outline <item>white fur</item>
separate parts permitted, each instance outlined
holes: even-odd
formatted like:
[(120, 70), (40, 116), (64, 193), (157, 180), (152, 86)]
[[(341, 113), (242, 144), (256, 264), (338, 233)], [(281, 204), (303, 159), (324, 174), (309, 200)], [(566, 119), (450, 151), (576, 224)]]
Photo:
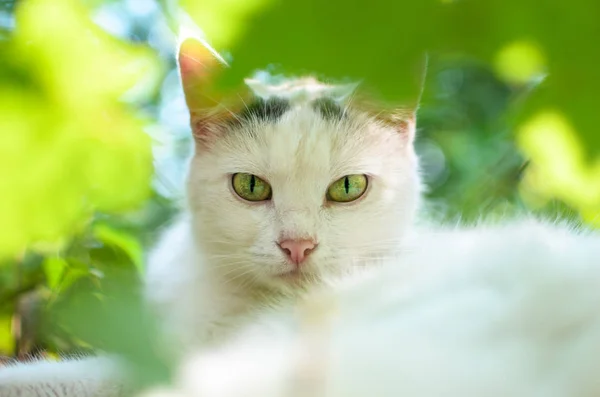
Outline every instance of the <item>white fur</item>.
[[(504, 226), (428, 232), (419, 237), (417, 247), (401, 262), (393, 261), (359, 275), (355, 279), (311, 296), (300, 307), (296, 325), (260, 332), (254, 331), (226, 347), (192, 357), (180, 371), (179, 389), (155, 396), (208, 397), (259, 397), (318, 396), (326, 397), (385, 396), (486, 396), (592, 397), (600, 395), (600, 382), (597, 371), (600, 352), (600, 236), (576, 232), (566, 227), (546, 225), (535, 222), (523, 222)], [(273, 313), (264, 321), (277, 323), (281, 314)]]
[(0, 397), (6, 397), (123, 397), (128, 394), (124, 383), (128, 377), (127, 367), (116, 358), (102, 356), (67, 360), (62, 362), (34, 361), (12, 365), (5, 368), (0, 368)]

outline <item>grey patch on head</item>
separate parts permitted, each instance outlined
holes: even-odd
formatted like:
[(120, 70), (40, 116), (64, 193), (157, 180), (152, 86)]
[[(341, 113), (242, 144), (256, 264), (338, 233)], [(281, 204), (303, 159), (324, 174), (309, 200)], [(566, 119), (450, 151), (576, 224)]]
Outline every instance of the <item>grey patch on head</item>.
[(283, 98), (277, 97), (272, 97), (267, 99), (257, 98), (252, 102), (245, 106), (239, 116), (239, 121), (249, 121), (253, 120), (257, 121), (274, 122), (283, 116), (290, 108), (289, 101)]
[(316, 100), (312, 102), (313, 109), (320, 113), (320, 114), (325, 120), (334, 121), (340, 121), (346, 117), (346, 113), (343, 107), (337, 102), (331, 98), (324, 97)]

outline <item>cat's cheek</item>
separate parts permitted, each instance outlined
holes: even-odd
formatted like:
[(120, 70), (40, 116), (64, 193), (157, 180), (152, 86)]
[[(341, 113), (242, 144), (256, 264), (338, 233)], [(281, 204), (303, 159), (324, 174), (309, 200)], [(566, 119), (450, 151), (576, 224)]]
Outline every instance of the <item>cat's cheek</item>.
[(231, 197), (225, 201), (224, 205), (215, 216), (219, 219), (218, 228), (224, 231), (228, 238), (245, 247), (248, 248), (255, 244), (260, 235), (266, 231), (269, 217), (270, 209), (268, 204), (250, 204), (242, 202), (236, 198)]
[[(336, 208), (331, 211), (331, 249), (336, 252), (336, 256), (345, 258), (337, 266), (350, 266), (355, 261), (368, 256), (389, 256), (399, 249), (399, 244), (410, 221), (406, 215), (412, 213), (410, 200), (380, 183), (377, 187), (375, 185), (367, 198), (360, 205)], [(384, 199), (385, 194), (395, 196), (392, 200)]]
[[(248, 250), (255, 242), (259, 234), (263, 231), (268, 211), (265, 205), (250, 205), (233, 196), (231, 192), (221, 184), (213, 184), (207, 181), (203, 184), (196, 185), (194, 193), (190, 199), (190, 206), (193, 210), (194, 221), (203, 236), (203, 240), (207, 244), (206, 248), (219, 254), (226, 254), (235, 251), (237, 256)], [(212, 240), (216, 245), (208, 246)]]

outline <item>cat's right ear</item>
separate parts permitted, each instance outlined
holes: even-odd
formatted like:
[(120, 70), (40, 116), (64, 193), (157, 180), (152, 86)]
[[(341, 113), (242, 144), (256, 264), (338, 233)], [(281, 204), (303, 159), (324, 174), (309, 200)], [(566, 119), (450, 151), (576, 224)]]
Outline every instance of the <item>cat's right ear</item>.
[(188, 37), (180, 41), (178, 51), (178, 63), (180, 76), (187, 104), (191, 111), (196, 111), (213, 107), (218, 104), (217, 98), (210, 98), (209, 92), (212, 91), (213, 84), (220, 73), (227, 65), (217, 52), (212, 49), (207, 43), (199, 39), (192, 37)]
[(196, 141), (207, 143), (217, 130), (217, 125), (225, 116), (221, 105), (223, 100), (214, 88), (214, 84), (217, 78), (227, 65), (220, 55), (206, 43), (199, 39), (191, 37), (187, 37), (180, 41), (178, 52), (178, 64), (181, 81), (186, 101), (190, 114), (191, 127)]

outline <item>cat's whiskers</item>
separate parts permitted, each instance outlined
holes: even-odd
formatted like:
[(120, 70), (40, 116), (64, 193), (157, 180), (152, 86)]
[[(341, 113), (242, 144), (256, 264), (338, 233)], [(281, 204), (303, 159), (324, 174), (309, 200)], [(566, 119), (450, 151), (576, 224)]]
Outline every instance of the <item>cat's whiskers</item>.
[[(245, 271), (231, 278), (229, 278), (225, 280), (225, 284), (233, 283), (235, 280), (239, 280), (241, 278), (250, 274), (253, 274), (253, 269), (249, 266), (248, 265), (248, 269)], [(238, 285), (238, 287), (242, 286), (243, 285)]]
[(367, 248), (371, 247), (378, 248), (378, 247), (385, 248), (400, 248), (402, 247), (402, 243), (397, 240), (392, 240), (388, 241), (384, 241), (382, 242), (380, 241), (376, 243), (352, 244), (352, 248), (358, 247), (359, 248)]
[[(222, 286), (229, 286), (234, 283), (234, 281), (239, 279), (245, 276), (250, 275), (254, 276), (254, 270), (252, 266), (247, 264), (240, 266), (235, 266), (231, 269), (220, 276), (218, 280)], [(240, 287), (244, 285), (238, 284), (233, 286)]]
[(214, 254), (206, 255), (207, 258), (214, 259), (219, 259), (242, 258), (246, 258), (249, 256), (248, 255), (240, 253), (225, 253), (223, 254)]
[(250, 263), (246, 260), (239, 260), (235, 261), (219, 262), (214, 264), (213, 267), (220, 269), (225, 269), (231, 267), (238, 267), (241, 265), (250, 265)]
[(252, 263), (248, 263), (250, 262), (243, 260), (245, 261), (236, 261), (225, 263), (220, 263), (215, 266), (215, 268), (225, 270), (231, 268), (230, 270), (223, 274), (220, 275), (225, 276), (227, 276), (226, 275), (236, 271), (237, 270), (252, 266)]

